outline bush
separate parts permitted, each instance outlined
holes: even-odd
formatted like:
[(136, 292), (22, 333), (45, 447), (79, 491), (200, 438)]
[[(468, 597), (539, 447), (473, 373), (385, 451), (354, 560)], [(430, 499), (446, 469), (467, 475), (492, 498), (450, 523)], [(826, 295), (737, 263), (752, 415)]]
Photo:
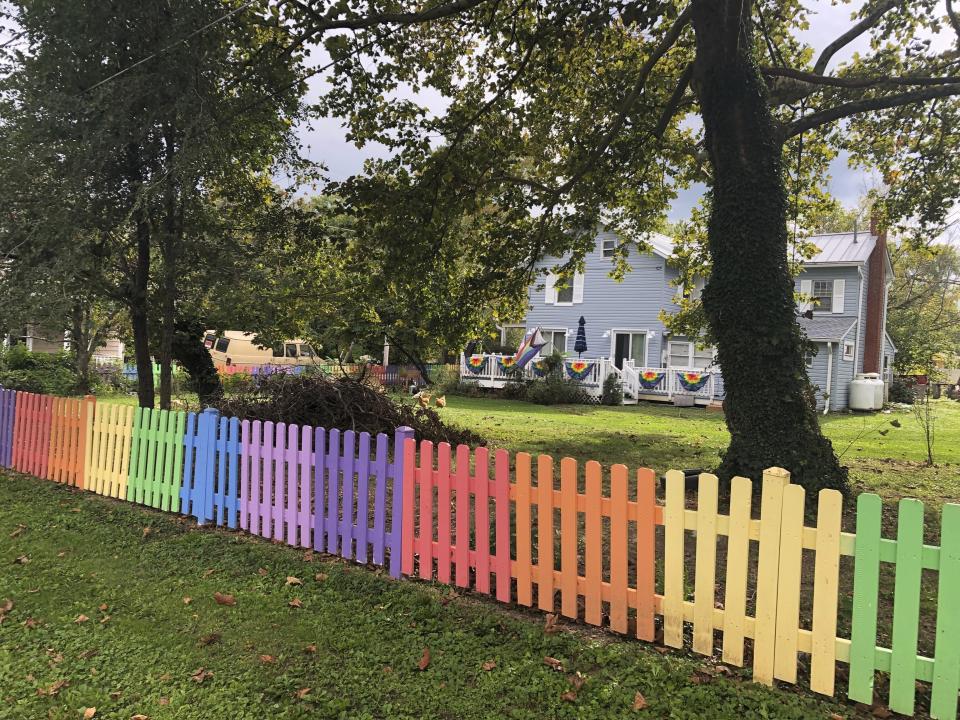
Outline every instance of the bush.
[(618, 380), (617, 376), (612, 373), (605, 378), (603, 385), (600, 404), (612, 406), (621, 405), (623, 401), (623, 394), (622, 383)]
[(9, 389), (54, 395), (71, 395), (77, 391), (78, 380), (72, 356), (64, 352), (52, 354), (29, 352), (24, 345), (17, 345), (4, 352), (0, 358), (0, 386)]
[(392, 436), (397, 426), (413, 427), (417, 439), (455, 444), (484, 445), (484, 439), (471, 431), (445, 423), (435, 409), (412, 406), (392, 399), (380, 388), (349, 377), (330, 378), (323, 375), (295, 375), (278, 374), (265, 377), (236, 394), (223, 396), (213, 405), (224, 414), (242, 419), (280, 422), (333, 429), (364, 431), (374, 435), (382, 432)]
[(541, 380), (534, 381), (527, 385), (524, 399), (530, 402), (543, 405), (570, 404), (593, 404), (595, 401), (579, 384), (552, 373)]
[(224, 393), (236, 393), (245, 391), (253, 387), (255, 380), (251, 374), (243, 372), (238, 372), (229, 375), (225, 374), (220, 376), (221, 385)]
[(137, 388), (137, 382), (126, 377), (123, 373), (123, 366), (120, 364), (94, 365), (92, 375), (95, 391), (104, 390), (110, 392), (136, 392)]
[(915, 400), (914, 390), (911, 384), (901, 377), (894, 377), (889, 390), (889, 401), (893, 403), (913, 404)]

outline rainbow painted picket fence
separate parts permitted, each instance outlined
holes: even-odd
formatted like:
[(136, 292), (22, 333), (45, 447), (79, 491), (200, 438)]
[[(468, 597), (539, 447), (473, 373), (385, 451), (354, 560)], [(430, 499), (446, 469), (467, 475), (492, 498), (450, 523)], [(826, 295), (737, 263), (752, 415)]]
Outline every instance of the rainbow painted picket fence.
[[(600, 465), (498, 450), (415, 441), (410, 428), (398, 428), (393, 437), (221, 417), (214, 409), (198, 413), (169, 412), (0, 390), (0, 465), (29, 474), (303, 547), (389, 568), (391, 575), (417, 577), (493, 595), (502, 602), (537, 608), (651, 642), (657, 638), (659, 616), (663, 643), (713, 655), (718, 636), (723, 662), (742, 667), (750, 656), (755, 681), (797, 683), (800, 661), (809, 667), (808, 686), (817, 693), (834, 695), (840, 663), (848, 665), (846, 689), (850, 699), (871, 704), (877, 672), (888, 675), (888, 704), (895, 712), (914, 714), (918, 681), (931, 684), (930, 714), (935, 718), (956, 718), (960, 663), (960, 504), (943, 507), (940, 547), (924, 545), (924, 507), (917, 500), (901, 500), (896, 539), (881, 538), (881, 501), (871, 493), (858, 497), (856, 534), (841, 531), (842, 497), (835, 491), (822, 491), (816, 499), (816, 526), (804, 526), (805, 492), (776, 467), (763, 474), (758, 515), (751, 480), (733, 479), (728, 515), (719, 514), (718, 479), (706, 473), (699, 477), (695, 509), (688, 508), (685, 475), (667, 471), (663, 505), (657, 502), (657, 480), (653, 470)], [(938, 571), (934, 657), (918, 656), (922, 571)], [(891, 647), (877, 646), (882, 564), (895, 566)], [(854, 572), (852, 602), (840, 604), (840, 572), (844, 556)], [(722, 598), (716, 591), (720, 547), (725, 558)], [(842, 613), (849, 636), (838, 636)]]

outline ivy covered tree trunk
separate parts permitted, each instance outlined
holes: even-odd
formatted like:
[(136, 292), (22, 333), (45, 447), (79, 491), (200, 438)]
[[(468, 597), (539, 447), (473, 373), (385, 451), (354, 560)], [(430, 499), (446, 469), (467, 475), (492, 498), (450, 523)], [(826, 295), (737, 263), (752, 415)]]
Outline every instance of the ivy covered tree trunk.
[(805, 341), (796, 320), (793, 281), (788, 269), (785, 189), (781, 160), (782, 140), (770, 111), (765, 85), (751, 55), (751, 3), (745, 0), (693, 0), (693, 20), (696, 38), (696, 55), (693, 84), (701, 105), (707, 151), (712, 168), (712, 205), (708, 228), (708, 242), (712, 263), (711, 277), (703, 293), (704, 308), (716, 341), (718, 360), (723, 371), (726, 391), (725, 412), (731, 440), (718, 473), (724, 478), (739, 474), (758, 481), (766, 467), (779, 466), (790, 470), (793, 481), (812, 490), (826, 487), (846, 489), (846, 470), (840, 466), (830, 441), (821, 434), (804, 356)]
[(172, 340), (172, 357), (185, 369), (189, 376), (189, 387), (197, 393), (201, 404), (208, 405), (214, 400), (222, 396), (223, 388), (210, 354), (202, 342), (202, 335), (206, 328), (201, 322), (180, 320), (176, 325)]

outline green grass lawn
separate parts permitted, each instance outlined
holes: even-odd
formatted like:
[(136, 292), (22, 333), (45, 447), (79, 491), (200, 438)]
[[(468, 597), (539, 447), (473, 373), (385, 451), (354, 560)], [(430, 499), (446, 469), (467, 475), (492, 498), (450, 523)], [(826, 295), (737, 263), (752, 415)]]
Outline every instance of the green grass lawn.
[[(859, 717), (854, 707), (839, 707), (793, 690), (772, 690), (718, 673), (701, 658), (659, 653), (651, 646), (565, 625), (557, 634), (546, 634), (539, 613), (513, 611), (493, 601), (412, 580), (393, 581), (382, 573), (229, 531), (196, 528), (192, 522), (28, 477), (0, 474), (0, 613), (12, 601), (0, 628), (0, 719), (81, 719), (86, 708), (96, 707), (95, 717), (128, 720), (138, 714), (156, 720), (298, 718), (690, 718), (701, 719)], [(214, 593), (232, 595), (236, 605), (217, 604)], [(648, 704), (645, 710), (633, 710), (638, 691)], [(544, 658), (559, 660), (563, 671), (551, 669)], [(429, 665), (417, 668), (429, 647)]]
[[(729, 438), (721, 413), (697, 408), (680, 408), (650, 403), (618, 407), (582, 406), (538, 406), (526, 402), (447, 396), (447, 407), (440, 411), (447, 420), (476, 430), (495, 446), (521, 451), (573, 457), (581, 461), (598, 460), (606, 466), (617, 463), (658, 470), (716, 467)], [(822, 417), (823, 429), (850, 470), (855, 490), (878, 492), (890, 501), (906, 495), (937, 503), (960, 500), (960, 403), (944, 400), (935, 402), (937, 416), (935, 453), (936, 467), (925, 467), (926, 452), (921, 429), (909, 410), (896, 410), (888, 414), (832, 414)], [(900, 427), (891, 426), (891, 420), (899, 421)]]

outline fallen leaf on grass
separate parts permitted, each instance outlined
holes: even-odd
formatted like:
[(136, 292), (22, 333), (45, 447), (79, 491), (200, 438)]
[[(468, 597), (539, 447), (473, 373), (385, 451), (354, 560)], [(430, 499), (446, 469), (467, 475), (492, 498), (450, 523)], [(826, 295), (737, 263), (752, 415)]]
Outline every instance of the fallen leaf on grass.
[(265, 576), (268, 574), (268, 570), (266, 568), (260, 567), (257, 572), (261, 576)]
[(493, 660), (482, 663), (482, 670), (487, 672), (491, 671), (497, 667), (497, 663)]
[(10, 533), (9, 537), (12, 539), (17, 537), (28, 527), (22, 524), (18, 524), (15, 530)]
[(711, 675), (703, 671), (698, 669), (690, 676), (689, 680), (692, 684), (696, 685), (709, 683), (713, 679)]
[(546, 665), (552, 669), (561, 672), (563, 671), (563, 665), (561, 661), (555, 658), (549, 656), (545, 656), (543, 661), (545, 665)]
[(86, 622), (89, 621), (89, 617), (83, 614), (80, 614), (74, 621), (75, 624), (81, 624)]
[(105, 624), (110, 621), (112, 616), (108, 615), (106, 615), (100, 620), (100, 624)]
[(28, 564), (31, 561), (27, 555), (21, 555), (14, 559), (13, 564), (17, 564), (24, 565)]
[(311, 688), (306, 687), (300, 689), (296, 692), (296, 696), (298, 699), (302, 699), (311, 692)]
[(99, 654), (99, 650), (92, 648), (82, 652), (77, 656), (81, 659), (89, 659)]
[(235, 597), (231, 594), (226, 594), (218, 592), (214, 592), (213, 597), (217, 604), (222, 605), (231, 606), (235, 606), (236, 602)]
[(874, 705), (871, 710), (871, 714), (875, 717), (884, 719), (892, 717), (892, 712), (884, 706), (880, 705)]
[(158, 700), (158, 704), (161, 706), (168, 706), (170, 703), (170, 699), (167, 697), (160, 697)]
[(328, 576), (326, 573), (318, 573), (315, 575), (315, 579), (317, 582), (321, 582), (327, 580)]
[(107, 611), (109, 606), (105, 603), (102, 604), (97, 608), (101, 611)]
[(62, 552), (58, 552), (57, 555), (58, 558), (62, 558), (66, 556), (67, 552), (65, 551), (60, 551)]
[(264, 664), (271, 664), (276, 662), (276, 658), (274, 656), (265, 654), (261, 654), (259, 657), (260, 662)]
[(69, 686), (69, 680), (58, 680), (48, 687), (46, 688), (37, 688), (37, 696), (47, 696), (52, 697), (58, 695), (61, 689)]
[(40, 621), (37, 620), (31, 617), (29, 617), (24, 621), (23, 625), (29, 629), (34, 629), (40, 625)]
[(291, 586), (293, 585), (298, 586), (303, 584), (302, 580), (296, 577), (292, 576), (287, 576), (285, 586)]
[(109, 693), (109, 697), (114, 700), (115, 700), (119, 699), (122, 695), (122, 691), (116, 690), (118, 691), (113, 691)]
[(312, 550), (308, 550), (304, 552), (303, 558), (304, 562), (308, 562), (308, 563), (313, 561), (314, 553)]
[(557, 615), (549, 612), (546, 616), (544, 627), (544, 634), (554, 634), (560, 630), (557, 626)]
[(568, 680), (575, 690), (580, 690), (584, 684), (586, 679), (579, 671), (577, 673), (568, 677)]
[(830, 720), (844, 720), (846, 719), (842, 716), (836, 713), (832, 713), (830, 716)]
[(566, 691), (560, 695), (562, 701), (569, 702), (575, 702), (577, 698), (577, 693), (574, 691)]
[(172, 677), (169, 673), (165, 673), (161, 675), (160, 675), (158, 679), (162, 682), (166, 682), (171, 681)]
[(452, 601), (460, 597), (458, 593), (451, 591), (450, 593), (440, 598), (439, 602), (442, 606), (446, 606), (448, 604)]
[(300, 598), (294, 598), (287, 604), (293, 608), (302, 608), (303, 604)]
[(205, 579), (212, 575), (215, 571), (216, 570), (212, 568), (204, 571), (202, 575), (202, 579)]
[(202, 667), (200, 667), (191, 674), (191, 679), (201, 685), (204, 681), (213, 676), (213, 673), (209, 671)]
[(639, 711), (644, 709), (648, 706), (645, 698), (641, 692), (637, 691), (635, 695), (632, 707), (633, 711)]
[(426, 670), (429, 665), (431, 660), (431, 656), (430, 652), (429, 647), (424, 647), (422, 655), (420, 660), (417, 666), (420, 671)]
[(208, 646), (217, 642), (221, 639), (220, 633), (213, 632), (200, 638), (199, 645), (202, 647)]
[(96, 707), (87, 707), (84, 711), (82, 716), (84, 720), (89, 720), (95, 717), (97, 711)]
[(312, 654), (317, 652), (317, 648), (316, 644), (309, 644), (304, 648), (304, 652), (307, 653)]
[(192, 598), (188, 596), (184, 596), (182, 599), (183, 604), (186, 605), (190, 605), (192, 602)]
[(138, 714), (133, 715), (130, 720), (150, 720), (150, 718), (146, 715), (138, 713)]

